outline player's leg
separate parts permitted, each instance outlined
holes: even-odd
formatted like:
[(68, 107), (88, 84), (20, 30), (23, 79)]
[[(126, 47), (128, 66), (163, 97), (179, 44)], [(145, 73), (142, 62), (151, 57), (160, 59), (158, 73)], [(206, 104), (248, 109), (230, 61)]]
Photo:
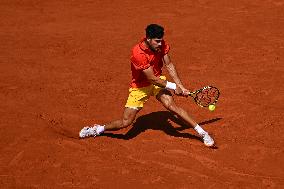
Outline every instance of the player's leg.
[(171, 93), (167, 90), (162, 88), (156, 96), (157, 100), (158, 100), (162, 103), (164, 107), (176, 115), (191, 126), (195, 129), (197, 133), (201, 136), (206, 146), (213, 146), (214, 144), (214, 140), (209, 136), (207, 132), (202, 129), (191, 117), (184, 109), (180, 107), (175, 103)]
[(110, 130), (117, 130), (130, 126), (133, 122), (134, 121), (137, 114), (140, 110), (140, 108), (130, 108), (126, 107), (123, 113), (123, 115), (121, 119), (113, 121), (107, 124), (96, 124), (92, 126), (88, 126), (83, 128), (79, 133), (80, 138), (84, 138), (94, 136), (94, 137), (101, 134), (105, 131)]
[(126, 107), (123, 114), (122, 119), (121, 119), (114, 121), (111, 122), (105, 125), (105, 130), (117, 130), (130, 126), (133, 122), (134, 121), (137, 114), (141, 109), (142, 108), (132, 108)]
[(182, 119), (191, 126), (195, 126), (197, 123), (191, 117), (184, 109), (178, 106), (177, 105), (174, 101), (174, 100), (170, 91), (163, 89), (157, 94), (157, 96), (156, 97), (158, 101), (160, 101), (166, 109), (170, 111), (174, 114), (178, 116), (178, 117)]

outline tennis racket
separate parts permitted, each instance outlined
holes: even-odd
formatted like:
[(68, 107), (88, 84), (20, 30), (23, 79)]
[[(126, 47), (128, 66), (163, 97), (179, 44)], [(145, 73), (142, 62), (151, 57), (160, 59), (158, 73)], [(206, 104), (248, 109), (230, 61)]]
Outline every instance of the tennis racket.
[(197, 105), (198, 105), (202, 107), (207, 107), (212, 104), (214, 105), (217, 102), (220, 95), (218, 88), (211, 86), (207, 86), (190, 93), (189, 96), (191, 96), (193, 98)]

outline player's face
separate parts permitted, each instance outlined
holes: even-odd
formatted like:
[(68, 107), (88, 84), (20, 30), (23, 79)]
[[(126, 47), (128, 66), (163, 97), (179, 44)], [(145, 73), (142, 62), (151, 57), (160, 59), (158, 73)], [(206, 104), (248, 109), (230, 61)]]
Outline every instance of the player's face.
[(151, 39), (147, 39), (148, 44), (150, 49), (154, 51), (159, 51), (161, 49), (163, 38), (155, 38)]

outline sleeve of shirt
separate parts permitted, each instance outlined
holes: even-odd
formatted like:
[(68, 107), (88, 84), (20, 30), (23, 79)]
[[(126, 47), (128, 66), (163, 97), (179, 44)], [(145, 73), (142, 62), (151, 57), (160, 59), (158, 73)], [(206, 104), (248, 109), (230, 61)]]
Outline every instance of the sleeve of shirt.
[(134, 69), (140, 70), (144, 70), (150, 67), (150, 63), (147, 57), (143, 54), (136, 54), (136, 55), (131, 57), (131, 61), (133, 65), (136, 68)]

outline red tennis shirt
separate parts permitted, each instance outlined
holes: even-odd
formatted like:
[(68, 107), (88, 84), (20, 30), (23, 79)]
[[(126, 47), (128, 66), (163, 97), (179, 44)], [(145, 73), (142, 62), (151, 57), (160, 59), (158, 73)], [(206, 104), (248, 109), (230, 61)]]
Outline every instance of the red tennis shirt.
[(143, 71), (151, 66), (153, 67), (154, 75), (158, 77), (161, 76), (163, 64), (162, 57), (168, 53), (170, 48), (168, 44), (163, 40), (162, 43), (161, 50), (157, 52), (155, 52), (150, 49), (144, 44), (145, 38), (138, 43), (138, 44), (133, 47), (131, 56), (130, 60), (131, 62), (132, 80), (130, 84), (130, 87), (135, 88), (139, 88), (148, 86), (151, 84), (146, 77), (143, 72)]

